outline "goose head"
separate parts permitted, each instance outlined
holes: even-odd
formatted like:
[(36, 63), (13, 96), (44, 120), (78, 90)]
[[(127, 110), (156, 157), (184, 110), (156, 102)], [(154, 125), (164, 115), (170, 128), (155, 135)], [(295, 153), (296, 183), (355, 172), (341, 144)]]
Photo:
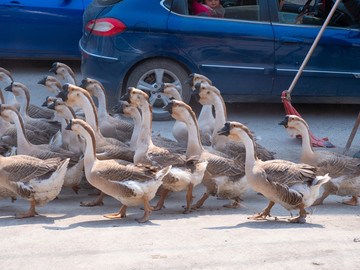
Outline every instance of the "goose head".
[(8, 70), (5, 69), (0, 67), (0, 81), (2, 81), (7, 84), (8, 84), (14, 81), (11, 74)]
[(16, 108), (13, 106), (5, 104), (0, 104), (0, 116), (5, 120), (9, 122), (13, 122), (16, 116), (20, 118), (19, 114)]
[(130, 104), (126, 101), (119, 101), (119, 103), (112, 107), (111, 112), (111, 114), (121, 114), (128, 118), (135, 118), (138, 114), (139, 116), (140, 112), (137, 107), (131, 104)]
[(240, 141), (244, 141), (245, 138), (250, 137), (253, 141), (253, 136), (248, 128), (244, 125), (238, 122), (233, 121), (231, 122), (226, 122), (223, 128), (218, 131), (218, 135), (222, 135), (227, 136), (231, 139), (238, 142)]
[(129, 102), (129, 103), (138, 106), (136, 107), (140, 107), (143, 102), (149, 102), (149, 96), (143, 91), (139, 89), (133, 87), (129, 87), (128, 90), (125, 95), (123, 95), (120, 99), (120, 100)]
[(182, 100), (181, 94), (179, 89), (174, 84), (170, 83), (164, 83), (160, 86), (159, 91), (160, 93), (164, 93), (165, 96), (170, 99), (181, 100)]
[(95, 146), (95, 134), (93, 130), (90, 125), (83, 120), (81, 119), (71, 119), (65, 129), (68, 130), (72, 130), (75, 134), (80, 135), (85, 137), (89, 135), (90, 135), (92, 141), (94, 146)]
[(70, 84), (66, 83), (62, 88), (62, 91), (57, 94), (55, 97), (60, 98), (64, 101), (66, 105), (71, 106), (77, 106), (81, 107), (81, 101), (79, 98), (80, 96), (85, 95), (86, 97), (91, 99), (90, 95), (87, 91), (80, 87)]
[(217, 97), (222, 95), (221, 94), (220, 91), (215, 87), (210, 85), (201, 83), (197, 83), (195, 86), (195, 91), (192, 93), (196, 95), (196, 98), (201, 105), (210, 105), (214, 104)]
[(17, 82), (13, 82), (3, 90), (13, 93), (17, 98), (21, 99), (30, 100), (30, 94), (28, 89), (24, 84)]
[(290, 136), (293, 137), (297, 135), (300, 135), (300, 131), (302, 130), (304, 126), (307, 128), (308, 128), (308, 126), (306, 122), (301, 118), (295, 115), (286, 115), (283, 121), (280, 122), (279, 125), (283, 125)]
[(52, 68), (48, 71), (51, 72), (52, 72), (56, 75), (62, 80), (66, 80), (67, 78), (71, 77), (73, 81), (72, 83), (76, 84), (75, 75), (71, 68), (65, 64), (60, 62), (55, 62), (52, 64)]
[(189, 117), (193, 118), (192, 119), (195, 123), (197, 122), (195, 114), (189, 105), (188, 105), (182, 101), (175, 100), (171, 100), (167, 105), (163, 107), (163, 110), (168, 111), (174, 119), (175, 119), (182, 122), (187, 122)]
[(195, 86), (198, 82), (199, 83), (205, 84), (212, 85), (212, 81), (210, 79), (203, 75), (196, 73), (191, 73), (188, 78), (185, 82), (185, 83), (189, 84), (192, 90), (194, 91), (195, 90)]
[(56, 97), (51, 96), (47, 96), (43, 104), (42, 103), (42, 107), (49, 107), (49, 105), (51, 105), (54, 101), (56, 98)]
[(44, 78), (39, 81), (38, 80), (38, 84), (44, 85), (51, 93), (56, 94), (60, 92), (62, 88), (62, 84), (60, 83), (58, 79), (52, 76), (45, 76)]
[(104, 93), (104, 88), (102, 84), (98, 81), (94, 79), (88, 78), (82, 80), (80, 87), (87, 90), (91, 95), (98, 97), (101, 93), (100, 91), (103, 91)]
[(58, 98), (55, 98), (52, 103), (48, 105), (48, 108), (56, 111), (57, 115), (64, 119), (68, 120), (76, 118), (76, 115), (72, 108), (67, 106), (63, 100)]

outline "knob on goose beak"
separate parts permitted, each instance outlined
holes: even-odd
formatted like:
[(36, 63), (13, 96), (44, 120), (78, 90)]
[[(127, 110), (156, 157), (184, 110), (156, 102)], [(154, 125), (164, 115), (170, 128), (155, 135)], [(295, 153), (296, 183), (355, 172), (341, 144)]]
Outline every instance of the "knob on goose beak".
[(39, 81), (38, 80), (38, 84), (40, 84), (45, 85), (46, 83), (47, 77), (49, 76), (45, 76), (44, 78)]
[(62, 91), (57, 94), (56, 96), (57, 98), (61, 98), (64, 102), (65, 101), (67, 100), (68, 90), (68, 86), (69, 88), (68, 84), (66, 84), (62, 87)]
[(288, 126), (288, 118), (290, 117), (286, 116), (283, 121), (280, 122), (279, 125), (283, 125), (286, 129)]
[(3, 90), (6, 90), (4, 91), (12, 92), (12, 90), (13, 82)]
[(171, 114), (172, 114), (173, 104), (173, 103), (171, 100), (167, 105), (163, 107), (163, 110), (169, 112)]
[(57, 76), (57, 66), (58, 62), (54, 62), (52, 65), (52, 68), (48, 71), (51, 72), (52, 72), (56, 74)]
[(191, 73), (188, 78), (187, 80), (186, 78), (185, 84), (187, 84), (191, 87), (193, 87), (193, 85), (194, 73)]
[(223, 128), (221, 129), (217, 132), (219, 136), (220, 135), (223, 135), (228, 136), (230, 133), (230, 122), (226, 122)]
[(72, 120), (70, 120), (68, 125), (67, 125), (65, 129), (68, 130), (72, 130)]
[(125, 101), (121, 101), (121, 100), (117, 103), (119, 104), (117, 104), (111, 108), (111, 112), (112, 116), (114, 114), (124, 114), (123, 107), (127, 102)]
[(80, 86), (78, 86), (84, 89), (86, 89), (87, 85), (87, 79), (83, 79), (81, 82)]

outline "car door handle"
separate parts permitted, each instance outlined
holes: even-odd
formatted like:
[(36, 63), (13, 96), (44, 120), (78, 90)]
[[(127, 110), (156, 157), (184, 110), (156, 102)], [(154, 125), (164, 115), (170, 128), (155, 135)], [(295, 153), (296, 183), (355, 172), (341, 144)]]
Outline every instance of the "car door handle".
[(8, 3), (5, 3), (4, 6), (6, 7), (23, 7), (25, 6), (18, 1), (12, 1)]
[(302, 44), (303, 42), (303, 40), (301, 39), (290, 37), (281, 37), (280, 39), (280, 43), (283, 44), (293, 44), (291, 45), (298, 44)]

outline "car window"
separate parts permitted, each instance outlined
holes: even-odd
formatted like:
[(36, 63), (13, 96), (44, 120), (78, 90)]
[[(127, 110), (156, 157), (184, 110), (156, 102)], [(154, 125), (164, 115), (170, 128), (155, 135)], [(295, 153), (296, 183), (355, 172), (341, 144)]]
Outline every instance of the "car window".
[[(260, 7), (259, 0), (220, 0), (221, 8), (222, 6), (221, 16), (217, 16), (219, 17), (231, 19), (245, 20), (256, 21), (260, 21)], [(205, 12), (197, 15), (193, 8), (192, 10), (194, 0), (193, 1), (189, 1), (189, 5), (190, 15), (199, 16), (210, 16)], [(196, 1), (201, 4), (202, 1)], [(210, 17), (216, 17), (215, 15)]]
[[(279, 0), (279, 4), (278, 17), (279, 23), (288, 24), (315, 25), (322, 25), (326, 19), (335, 1), (329, 0)], [(359, 23), (356, 22), (349, 11), (344, 5), (345, 4), (340, 3), (329, 23), (329, 26), (339, 27), (354, 28), (359, 28)]]

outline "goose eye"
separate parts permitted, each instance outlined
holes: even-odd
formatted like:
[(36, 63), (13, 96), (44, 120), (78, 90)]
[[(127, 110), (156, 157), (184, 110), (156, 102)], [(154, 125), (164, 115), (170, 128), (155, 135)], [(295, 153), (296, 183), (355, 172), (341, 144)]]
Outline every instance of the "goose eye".
[(207, 94), (210, 94), (210, 91), (207, 91)]

